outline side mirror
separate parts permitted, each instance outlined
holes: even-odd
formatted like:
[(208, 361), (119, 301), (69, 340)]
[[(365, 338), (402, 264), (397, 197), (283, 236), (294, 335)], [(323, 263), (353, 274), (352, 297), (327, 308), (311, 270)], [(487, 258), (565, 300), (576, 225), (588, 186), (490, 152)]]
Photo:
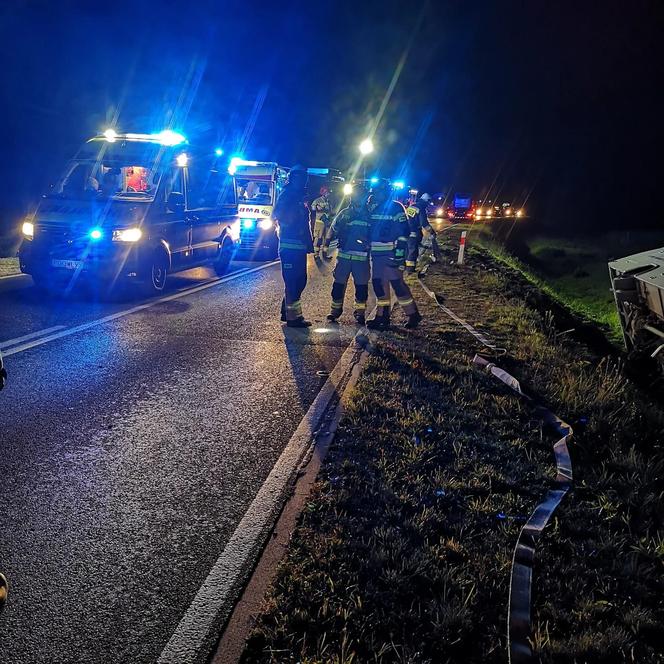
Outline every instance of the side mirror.
[(174, 212), (179, 212), (184, 210), (185, 204), (185, 198), (183, 193), (174, 191), (169, 194), (167, 201), (167, 210)]

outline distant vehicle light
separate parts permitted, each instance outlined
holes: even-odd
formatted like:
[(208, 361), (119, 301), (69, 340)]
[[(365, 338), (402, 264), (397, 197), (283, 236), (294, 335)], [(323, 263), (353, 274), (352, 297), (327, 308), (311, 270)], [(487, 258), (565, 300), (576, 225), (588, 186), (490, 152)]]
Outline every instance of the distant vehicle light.
[(166, 129), (156, 135), (156, 137), (162, 145), (167, 146), (174, 146), (186, 142), (186, 138), (181, 134), (170, 129)]
[(444, 213), (443, 209), (439, 207), (436, 211), (436, 217), (442, 217)]
[(114, 230), (112, 236), (112, 240), (118, 242), (124, 242), (133, 243), (138, 242), (141, 238), (143, 234), (141, 229), (136, 227), (131, 228), (123, 229), (118, 229)]
[(522, 209), (516, 212), (516, 216), (519, 217), (523, 217), (525, 213), (526, 212)]
[(401, 190), (405, 188), (405, 183), (402, 181), (395, 181), (394, 183), (393, 181), (393, 186), (396, 190), (397, 189)]
[(352, 184), (346, 182), (343, 186), (343, 193), (346, 197), (347, 196), (351, 195), (353, 190)]
[(107, 141), (111, 143), (116, 141), (117, 137), (117, 134), (115, 130), (111, 128), (105, 130), (103, 134), (106, 140)]
[(242, 220), (242, 227), (245, 229), (253, 229), (256, 223), (256, 219), (245, 218), (243, 219)]
[(31, 222), (27, 222), (27, 221), (23, 223), (22, 228), (22, 234), (27, 238), (33, 239), (34, 235), (34, 224)]
[(100, 240), (103, 236), (103, 231), (99, 228), (94, 228), (89, 232), (89, 236), (91, 240), (96, 241)]
[(216, 148), (215, 151), (215, 155), (218, 156), (222, 156), (223, 154), (223, 149), (219, 148)]
[(466, 213), (466, 217), (469, 218), (473, 218), (474, 214), (472, 211), (470, 211)]
[(455, 214), (456, 213), (452, 210), (451, 209), (448, 213), (448, 217), (450, 218), (454, 218)]
[(486, 217), (490, 217), (489, 218), (493, 216), (493, 211), (491, 210), (487, 210), (486, 215)]
[(274, 223), (271, 218), (267, 218), (259, 221), (258, 224), (259, 228), (263, 230), (268, 230), (272, 228), (274, 224)]
[(506, 208), (504, 212), (505, 216), (511, 216), (512, 214), (512, 209), (508, 207), (509, 208)]
[(232, 223), (229, 228), (229, 234), (231, 238), (234, 242), (238, 242), (240, 240), (241, 228), (241, 221), (242, 220), (238, 219)]
[(179, 167), (183, 168), (187, 166), (188, 162), (188, 155), (185, 153), (180, 153), (176, 158), (176, 162)]

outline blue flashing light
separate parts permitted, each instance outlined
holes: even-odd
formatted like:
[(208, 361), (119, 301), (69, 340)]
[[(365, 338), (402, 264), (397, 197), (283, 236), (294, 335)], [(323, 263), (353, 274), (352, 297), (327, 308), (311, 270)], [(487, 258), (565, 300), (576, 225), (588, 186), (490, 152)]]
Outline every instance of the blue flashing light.
[(215, 152), (215, 155), (219, 157), (223, 155), (223, 149), (221, 148), (216, 148), (214, 152)]
[(374, 176), (375, 177), (371, 177), (370, 182), (372, 184), (377, 184), (379, 182), (379, 178)]
[(399, 189), (401, 190), (405, 188), (405, 183), (402, 181), (395, 181), (394, 183), (393, 181), (393, 186), (395, 189)]
[(236, 155), (231, 158), (229, 163), (228, 172), (230, 175), (234, 175), (237, 169), (237, 166), (244, 161), (243, 157), (239, 155)]
[(253, 229), (256, 223), (255, 219), (246, 218), (242, 220), (242, 225), (244, 229)]
[(89, 233), (89, 237), (94, 241), (100, 240), (103, 236), (103, 231), (99, 228), (93, 228)]
[(166, 129), (156, 135), (156, 137), (162, 145), (167, 146), (173, 146), (181, 144), (186, 142), (186, 137), (180, 133), (169, 129)]

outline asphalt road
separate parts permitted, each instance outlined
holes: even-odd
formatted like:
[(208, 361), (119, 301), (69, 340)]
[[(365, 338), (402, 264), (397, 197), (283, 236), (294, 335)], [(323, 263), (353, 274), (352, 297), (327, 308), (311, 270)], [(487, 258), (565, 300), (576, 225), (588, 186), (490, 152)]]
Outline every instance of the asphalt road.
[[(122, 315), (141, 303), (134, 301), (103, 303), (83, 296), (66, 300), (45, 298), (35, 291), (28, 277), (0, 280), (0, 342), (4, 347), (10, 382), (0, 396), (0, 568), (11, 581), (10, 602), (0, 618), (0, 661), (21, 664), (73, 662), (154, 662), (323, 383), (343, 352), (356, 331), (348, 310), (344, 325), (334, 327), (325, 323), (331, 282), (330, 265), (321, 269), (310, 261), (310, 284), (303, 298), (305, 312), (315, 323), (309, 331), (284, 328), (278, 319), (282, 287), (278, 264), (189, 294), (190, 288), (213, 282), (212, 272), (190, 271), (174, 279), (168, 292), (183, 295)], [(119, 316), (69, 335), (71, 328), (113, 315)], [(249, 267), (234, 263), (233, 270)]]

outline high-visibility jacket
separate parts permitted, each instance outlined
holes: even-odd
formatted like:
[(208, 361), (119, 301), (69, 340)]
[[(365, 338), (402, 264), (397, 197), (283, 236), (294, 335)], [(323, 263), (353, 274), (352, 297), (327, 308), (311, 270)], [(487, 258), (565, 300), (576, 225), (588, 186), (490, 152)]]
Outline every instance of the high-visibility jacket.
[(370, 230), (371, 224), (369, 212), (365, 206), (358, 207), (351, 204), (336, 216), (328, 233), (327, 243), (336, 238), (339, 246), (338, 258), (353, 260), (368, 260), (371, 243), (371, 237)]
[(315, 215), (315, 221), (324, 223), (326, 226), (329, 222), (330, 204), (328, 198), (324, 196), (320, 196), (311, 202), (311, 208)]
[(409, 225), (405, 209), (401, 204), (395, 201), (389, 200), (381, 206), (377, 206), (370, 202), (368, 206), (371, 229), (371, 254), (375, 256), (388, 255), (399, 260), (405, 258), (405, 254), (409, 232)]
[(272, 215), (277, 221), (279, 229), (279, 249), (304, 251), (308, 253), (313, 252), (313, 244), (309, 219), (309, 213), (304, 202), (304, 192), (294, 190), (288, 184), (284, 189), (277, 202)]
[(408, 206), (407, 211), (406, 211), (411, 231), (425, 230), (430, 233), (435, 234), (428, 220), (427, 209), (428, 205), (427, 201), (420, 200)]

